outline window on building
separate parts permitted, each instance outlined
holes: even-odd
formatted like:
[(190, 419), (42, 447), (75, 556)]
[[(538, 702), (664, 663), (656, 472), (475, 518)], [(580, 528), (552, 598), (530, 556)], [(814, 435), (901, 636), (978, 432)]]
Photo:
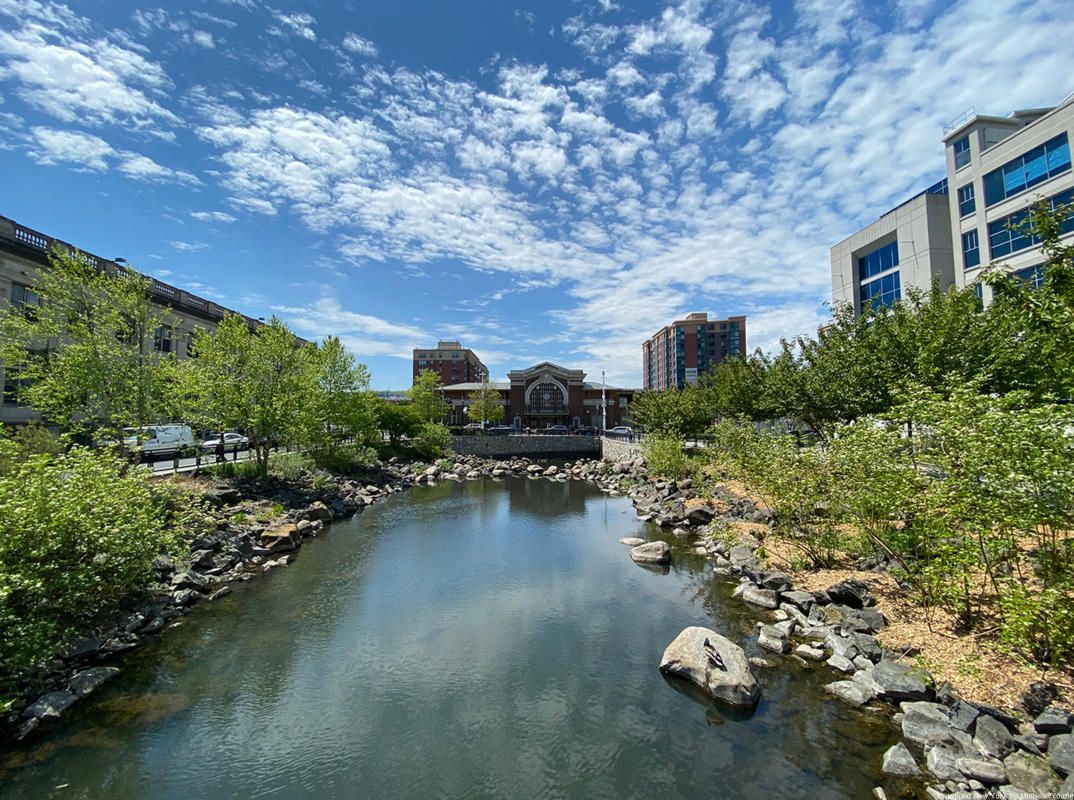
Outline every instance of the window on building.
[(535, 387), (530, 396), (529, 406), (532, 411), (539, 412), (560, 412), (566, 408), (566, 398), (558, 385), (550, 382), (542, 382)]
[(859, 280), (864, 281), (899, 265), (898, 243), (894, 241), (858, 258), (859, 272)]
[(1042, 285), (1044, 276), (1044, 269), (1043, 265), (1037, 265), (1015, 271), (1011, 274), (1017, 279), (1021, 280), (1032, 288), (1037, 289)]
[(901, 300), (901, 284), (899, 272), (894, 272), (861, 284), (861, 304), (862, 308), (870, 307), (876, 309), (882, 306), (892, 307), (896, 301)]
[(962, 234), (962, 245), (964, 269), (969, 269), (978, 266), (980, 263), (979, 238), (977, 230), (972, 230)]
[(969, 136), (967, 135), (957, 140), (953, 143), (954, 159), (956, 171), (970, 163), (971, 153)]
[(965, 216), (975, 212), (975, 200), (974, 185), (971, 183), (958, 189), (958, 199), (960, 216)]
[(4, 405), (10, 405), (17, 406), (25, 404), (23, 393), (33, 383), (30, 379), (21, 377), (18, 368), (8, 368), (4, 370), (3, 379), (3, 390), (2, 395)]
[(1041, 183), (1050, 178), (1069, 170), (1071, 166), (1070, 152), (1067, 134), (1063, 134), (1033, 149), (984, 176), (984, 185), (986, 206), (991, 206)]
[[(1039, 244), (1040, 240), (1032, 230), (1032, 222), (1027, 208), (989, 223), (988, 224), (990, 254), (993, 259), (1011, 254)], [(1062, 207), (1068, 207), (1074, 200), (1074, 190), (1068, 190), (1055, 196), (1049, 200), (1049, 206), (1053, 211)], [(1074, 232), (1074, 214), (1069, 214), (1060, 227), (1063, 234)]]
[(13, 307), (23, 309), (23, 313), (28, 317), (32, 316), (36, 312), (33, 310), (42, 305), (41, 297), (29, 286), (12, 282), (11, 287), (10, 302)]
[(164, 353), (171, 353), (173, 349), (172, 334), (172, 329), (167, 326), (159, 326), (154, 333), (154, 348), (158, 351)]

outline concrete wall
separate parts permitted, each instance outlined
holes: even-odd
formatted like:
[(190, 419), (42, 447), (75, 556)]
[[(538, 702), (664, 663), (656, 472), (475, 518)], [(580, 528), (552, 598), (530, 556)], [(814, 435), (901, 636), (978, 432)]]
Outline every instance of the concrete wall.
[(452, 436), (451, 441), (451, 449), (458, 454), (497, 458), (511, 456), (522, 456), (537, 458), (557, 456), (574, 457), (597, 457), (600, 452), (600, 444), (596, 436), (539, 436), (485, 435), (483, 436)]
[(948, 195), (922, 194), (892, 210), (875, 222), (831, 248), (831, 265), (833, 300), (837, 303), (853, 303), (856, 314), (862, 312), (857, 265), (858, 258), (892, 241), (898, 241), (900, 284), (903, 298), (907, 297), (907, 290), (912, 287), (928, 292), (935, 277), (941, 289), (945, 289), (955, 282)]
[(627, 462), (635, 460), (642, 457), (641, 444), (634, 442), (629, 442), (601, 437), (600, 442), (600, 454), (602, 458), (608, 458), (616, 462)]

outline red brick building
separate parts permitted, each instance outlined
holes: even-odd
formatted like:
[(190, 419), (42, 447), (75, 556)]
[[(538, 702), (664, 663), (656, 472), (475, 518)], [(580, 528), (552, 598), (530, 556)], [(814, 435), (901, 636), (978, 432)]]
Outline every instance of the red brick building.
[(472, 350), (462, 347), (459, 341), (440, 340), (436, 348), (418, 348), (413, 350), (413, 378), (415, 379), (424, 371), (437, 372), (443, 385), (456, 384), (462, 382), (480, 382), (488, 376), (488, 370)]
[(724, 320), (708, 320), (708, 313), (690, 313), (685, 320), (676, 321), (662, 329), (642, 345), (643, 373), (643, 385), (646, 390), (661, 390), (696, 383), (699, 376), (728, 358), (746, 356), (746, 316), (732, 316)]
[[(542, 429), (554, 425), (602, 427), (602, 394), (607, 403), (607, 428), (624, 423), (634, 390), (587, 382), (585, 372), (565, 368), (549, 362), (544, 362), (525, 369), (512, 371), (508, 374), (509, 380), (489, 383), (499, 394), (506, 411), (501, 424), (521, 429), (528, 428)], [(449, 425), (462, 425), (470, 422), (466, 414), (469, 395), (482, 387), (482, 382), (467, 382), (444, 386), (444, 397), (450, 406)]]

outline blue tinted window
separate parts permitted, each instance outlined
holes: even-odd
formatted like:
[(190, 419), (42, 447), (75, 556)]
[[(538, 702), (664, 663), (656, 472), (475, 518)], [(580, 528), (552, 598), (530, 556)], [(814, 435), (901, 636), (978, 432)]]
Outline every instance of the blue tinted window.
[(884, 276), (861, 284), (861, 305), (863, 309), (870, 307), (875, 309), (881, 306), (892, 307), (901, 297), (901, 284), (899, 272), (894, 272)]
[[(1037, 244), (1041, 241), (1033, 232), (1028, 208), (991, 222), (988, 226), (990, 253), (993, 259), (1024, 250)], [(1068, 190), (1051, 197), (1049, 204), (1052, 210), (1064, 208), (1074, 201), (1074, 190)], [(1074, 214), (1068, 214), (1061, 227), (1062, 234), (1074, 232)]]
[(979, 265), (980, 261), (979, 242), (978, 232), (975, 229), (966, 233), (962, 234), (962, 245), (964, 260), (964, 268), (969, 269)]
[(971, 183), (958, 189), (958, 200), (960, 212), (960, 216), (965, 216), (975, 211), (975, 196), (973, 183)]
[(1070, 169), (1071, 164), (1069, 145), (1066, 132), (1033, 149), (984, 176), (984, 183), (986, 206), (990, 206)]
[(967, 135), (955, 141), (953, 144), (955, 167), (958, 169), (970, 163), (970, 147), (969, 136)]
[(899, 261), (897, 242), (893, 242), (875, 250), (858, 259), (859, 269), (859, 280), (863, 281), (898, 265)]
[(1042, 285), (1044, 274), (1043, 265), (1037, 265), (1012, 272), (1013, 276), (1028, 284), (1033, 288), (1038, 288)]

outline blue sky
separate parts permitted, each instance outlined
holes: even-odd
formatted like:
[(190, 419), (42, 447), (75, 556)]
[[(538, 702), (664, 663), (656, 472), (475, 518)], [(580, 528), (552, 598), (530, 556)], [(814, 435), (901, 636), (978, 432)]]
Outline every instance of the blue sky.
[(377, 389), (408, 385), (410, 348), (453, 337), (476, 350), (496, 376), (545, 358), (629, 385), (640, 383), (640, 343), (662, 325), (690, 311), (748, 315), (748, 346), (772, 349), (781, 337), (811, 332), (826, 318), (830, 246), (943, 174), (942, 125), (972, 106), (983, 114), (1057, 103), (1074, 88), (1074, 15), (1061, 0), (966, 0), (960, 3), (799, 0), (795, 2), (628, 2), (621, 0), (294, 3), (253, 0), (202, 0), (157, 6), (113, 0), (55, 3), (39, 0), (0, 0), (0, 214), (109, 258), (121, 256), (144, 271), (254, 316), (279, 315), (304, 337), (338, 334), (371, 369)]

